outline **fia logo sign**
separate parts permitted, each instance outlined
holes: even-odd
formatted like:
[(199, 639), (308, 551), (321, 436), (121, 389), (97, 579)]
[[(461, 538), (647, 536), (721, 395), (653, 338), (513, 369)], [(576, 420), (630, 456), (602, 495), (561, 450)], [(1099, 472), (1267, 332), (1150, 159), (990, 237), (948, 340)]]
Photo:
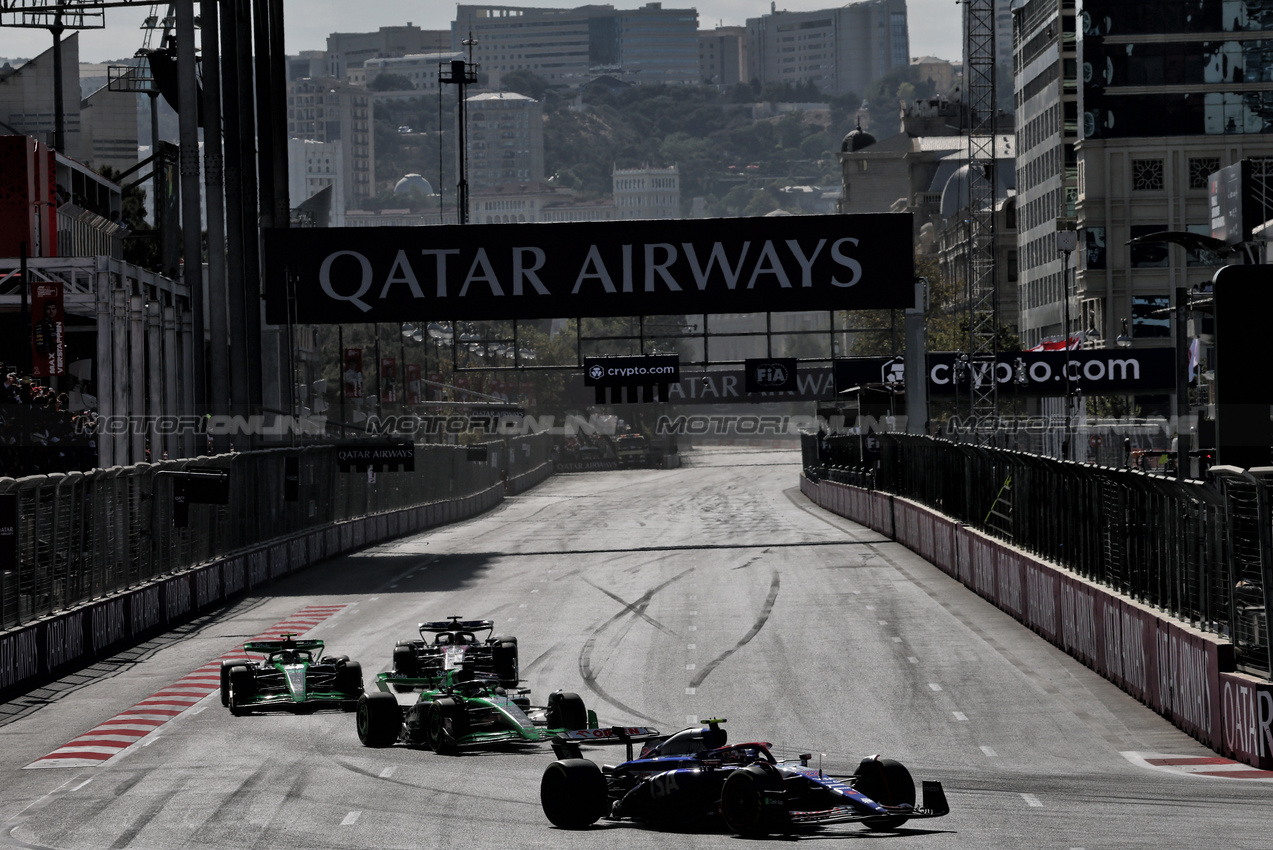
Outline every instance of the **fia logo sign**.
[(745, 388), (747, 393), (760, 393), (789, 392), (796, 389), (797, 360), (793, 358), (770, 358), (766, 359), (749, 359), (745, 361)]

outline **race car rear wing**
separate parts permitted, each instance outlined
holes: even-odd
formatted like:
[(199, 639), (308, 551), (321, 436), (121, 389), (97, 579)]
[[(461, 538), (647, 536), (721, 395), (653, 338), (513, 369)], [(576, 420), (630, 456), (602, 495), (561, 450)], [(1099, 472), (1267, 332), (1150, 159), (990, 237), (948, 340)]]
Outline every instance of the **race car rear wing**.
[(493, 620), (460, 620), (457, 616), (445, 621), (432, 621), (419, 624), (419, 630), (422, 636), (426, 632), (433, 633), (459, 631), (494, 630), (494, 624)]
[(289, 638), (278, 640), (249, 641), (243, 644), (244, 652), (253, 652), (266, 654), (277, 651), (286, 650), (304, 651), (321, 654), (324, 644), (323, 640), (293, 640)]
[(585, 742), (598, 745), (607, 745), (622, 744), (626, 745), (627, 761), (633, 760), (633, 744), (652, 740), (662, 737), (658, 730), (650, 727), (612, 727), (566, 731), (551, 738), (551, 745), (557, 759), (582, 758), (581, 744)]

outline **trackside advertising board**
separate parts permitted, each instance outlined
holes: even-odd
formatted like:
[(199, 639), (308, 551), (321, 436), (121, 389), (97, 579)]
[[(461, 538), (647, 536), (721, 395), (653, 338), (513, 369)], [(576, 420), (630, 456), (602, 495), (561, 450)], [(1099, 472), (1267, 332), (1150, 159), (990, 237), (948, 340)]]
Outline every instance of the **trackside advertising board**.
[[(1067, 369), (1071, 388), (1089, 394), (1170, 391), (1174, 386), (1174, 348), (1076, 350), (1069, 352), (1059, 351), (999, 353), (995, 362), (969, 364), (961, 380), (957, 380), (956, 353), (931, 351), (927, 356), (928, 393), (937, 395), (967, 392), (974, 384), (980, 388), (995, 380), (999, 392), (1041, 396), (1064, 395)], [(898, 358), (868, 358), (837, 359), (834, 363), (836, 388), (840, 391), (862, 384), (904, 379)]]
[(295, 321), (310, 323), (395, 322), (420, 319), (484, 320), (852, 309), (898, 309), (913, 306), (912, 218), (910, 213), (752, 218), (408, 227), (271, 229), (264, 232), (268, 322), (287, 322), (288, 280), (293, 288)]

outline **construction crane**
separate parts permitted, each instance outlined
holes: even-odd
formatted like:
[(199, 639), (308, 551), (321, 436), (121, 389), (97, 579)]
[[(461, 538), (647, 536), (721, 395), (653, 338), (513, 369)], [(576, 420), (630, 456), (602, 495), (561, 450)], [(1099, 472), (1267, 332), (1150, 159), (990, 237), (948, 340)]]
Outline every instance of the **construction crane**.
[(967, 261), (968, 359), (970, 414), (976, 422), (998, 415), (997, 382), (994, 378), (997, 349), (996, 225), (995, 208), (997, 194), (996, 125), (996, 99), (995, 0), (963, 0), (965, 12), (965, 88), (968, 141), (968, 205), (966, 257)]

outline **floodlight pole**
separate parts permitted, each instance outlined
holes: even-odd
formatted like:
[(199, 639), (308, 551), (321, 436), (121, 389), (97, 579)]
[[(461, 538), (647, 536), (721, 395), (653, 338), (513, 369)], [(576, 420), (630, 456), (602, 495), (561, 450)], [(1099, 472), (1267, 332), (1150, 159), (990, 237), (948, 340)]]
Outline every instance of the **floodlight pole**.
[(466, 132), (466, 89), (468, 85), (476, 83), (478, 66), (472, 63), (472, 48), (478, 42), (471, 35), (461, 43), (469, 48), (469, 60), (460, 59), (452, 60), (450, 64), (450, 76), (439, 73), (439, 82), (443, 84), (456, 85), (458, 90), (457, 139), (457, 166), (458, 170), (457, 193), (457, 220), (462, 225), (468, 223), (468, 198)]

